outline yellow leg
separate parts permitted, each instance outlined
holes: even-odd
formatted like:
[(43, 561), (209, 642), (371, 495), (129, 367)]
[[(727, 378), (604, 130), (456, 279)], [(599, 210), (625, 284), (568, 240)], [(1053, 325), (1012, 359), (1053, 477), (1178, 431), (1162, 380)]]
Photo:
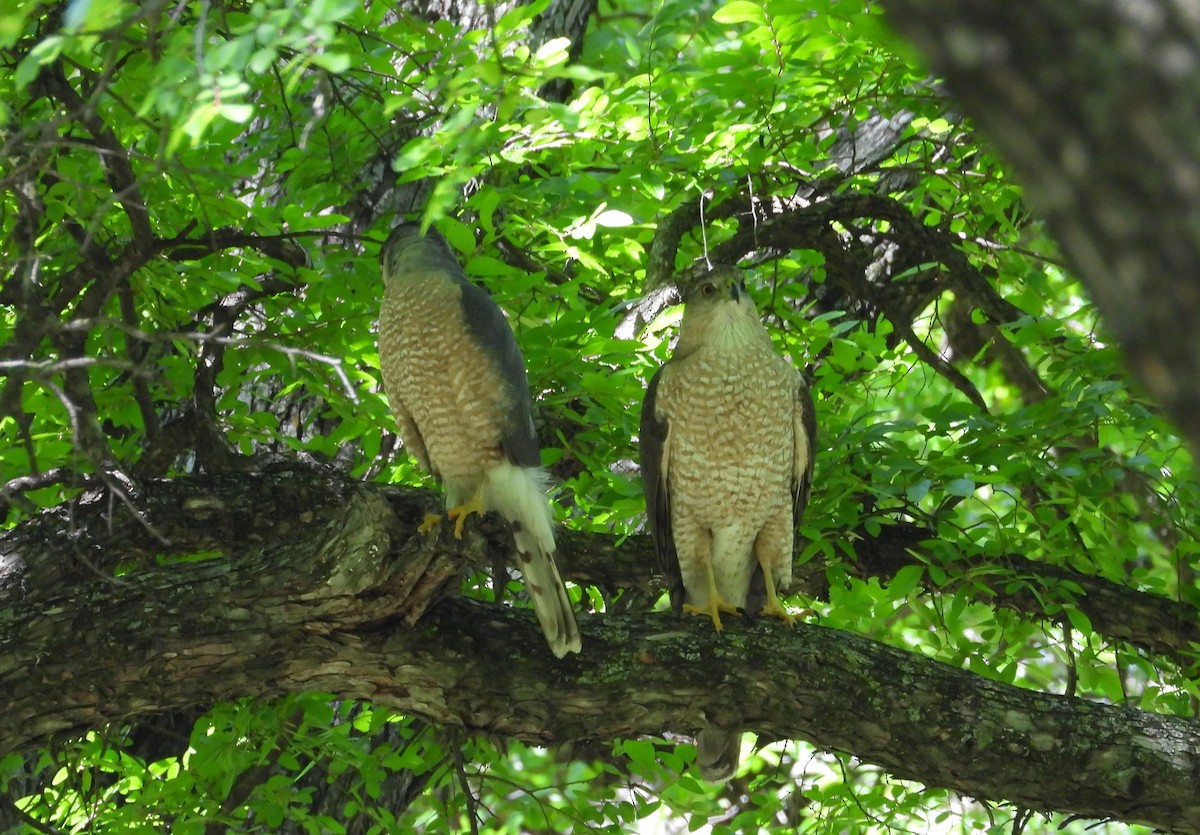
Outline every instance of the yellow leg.
[(683, 611), (690, 614), (705, 615), (711, 619), (716, 631), (721, 632), (723, 627), (719, 614), (721, 612), (736, 614), (738, 609), (725, 601), (717, 589), (715, 577), (710, 560), (706, 565), (706, 572), (709, 586), (708, 593), (708, 605), (703, 607), (690, 604), (684, 604)]
[(760, 614), (767, 616), (778, 617), (791, 627), (796, 621), (795, 617), (783, 606), (778, 597), (772, 573), (767, 567), (763, 566), (763, 572), (766, 584), (766, 601)]
[(444, 517), (439, 514), (426, 514), (422, 522), (416, 530), (421, 534), (427, 534), (435, 528)]
[(447, 510), (446, 517), (455, 522), (454, 534), (457, 539), (461, 539), (466, 521), (469, 515), (473, 513), (481, 515), (486, 511), (481, 498), (482, 487), (467, 502)]

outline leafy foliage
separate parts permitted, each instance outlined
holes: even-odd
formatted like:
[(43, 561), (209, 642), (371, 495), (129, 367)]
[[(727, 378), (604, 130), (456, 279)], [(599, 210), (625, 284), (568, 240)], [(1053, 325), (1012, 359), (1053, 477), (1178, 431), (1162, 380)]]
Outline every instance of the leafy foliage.
[[(557, 31), (547, 2), (480, 6), (462, 26), (414, 6), (336, 1), (134, 7), (106, 0), (59, 5), (23, 6), (0, 20), (0, 234), (8, 242), (0, 291), (0, 504), (10, 524), (76, 495), (87, 477), (176, 476), (276, 454), (333, 463), (361, 477), (416, 484), (425, 477), (397, 447), (377, 379), (375, 246), (401, 213), (435, 222), (510, 316), (527, 359), (548, 466), (558, 479), (562, 523), (577, 530), (632, 534), (641, 528), (642, 495), (632, 467), (642, 383), (667, 355), (676, 311), (642, 294), (689, 278), (708, 258), (740, 262), (780, 350), (808, 373), (819, 401), (820, 456), (796, 567), (819, 580), (802, 600), (822, 623), (911, 649), (1001, 681), (1182, 716), (1196, 716), (1195, 651), (1163, 652), (1136, 631), (1100, 628), (1082, 605), (1078, 575), (1197, 606), (1194, 465), (1179, 439), (1129, 378), (1094, 313), (1005, 171), (866, 3), (732, 0), (697, 10), (692, 0), (605, 0), (582, 36)], [(683, 819), (688, 830), (1017, 829), (1028, 816), (897, 781), (847, 755), (815, 751), (800, 741), (766, 741), (725, 789), (698, 782), (689, 746), (641, 738), (556, 753), (467, 736), (315, 693), (279, 702), (216, 705), (164, 751), (147, 754), (142, 728), (123, 728), (0, 764), (22, 817), (67, 831), (460, 831), (649, 831)], [(889, 529), (918, 531), (903, 566), (862, 567), (855, 542)], [(589, 589), (581, 598), (598, 611), (643, 604)]]

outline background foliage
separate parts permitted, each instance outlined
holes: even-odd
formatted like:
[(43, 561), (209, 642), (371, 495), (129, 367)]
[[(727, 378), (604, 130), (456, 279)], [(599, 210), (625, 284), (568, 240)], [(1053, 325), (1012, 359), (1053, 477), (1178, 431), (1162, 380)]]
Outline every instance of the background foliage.
[[(417, 484), (425, 477), (398, 448), (379, 384), (373, 325), (379, 293), (375, 248), (401, 214), (433, 221), (510, 316), (528, 361), (546, 463), (558, 481), (560, 522), (573, 529), (633, 534), (643, 523), (634, 436), (644, 382), (666, 356), (676, 315), (668, 291), (711, 260), (740, 262), (779, 347), (812, 379), (821, 430), (814, 491), (796, 556), (815, 619), (1013, 684), (1182, 716), (1196, 716), (1195, 648), (1168, 652), (1091, 623), (1072, 580), (1045, 581), (1039, 568), (1063, 569), (1200, 607), (1194, 576), (1196, 487), (1188, 450), (1125, 373), (1102, 325), (1004, 169), (869, 3), (817, 0), (601, 1), (582, 34), (554, 28), (562, 10), (542, 2), (471, 7), (343, 2), (143, 5), (82, 0), (63, 4), (18, 4), (0, 18), (0, 225), (6, 245), (0, 299), (0, 502), (8, 526), (75, 495), (86, 479), (181, 476), (292, 457), (332, 464), (363, 478)], [(710, 826), (717, 830), (1050, 830), (1019, 809), (987, 805), (895, 779), (849, 756), (769, 739), (726, 788), (699, 783), (688, 746), (647, 738), (557, 752), (465, 735), (314, 693), (273, 703), (234, 703), (0, 760), (7, 789), (30, 831), (204, 831), (216, 822), (237, 831), (658, 831)], [(854, 542), (891, 526), (919, 532), (908, 564), (874, 576), (859, 563)], [(581, 588), (581, 606), (603, 613), (654, 602)], [(1032, 594), (1036, 611), (1008, 603)], [(490, 594), (482, 575), (470, 593)]]

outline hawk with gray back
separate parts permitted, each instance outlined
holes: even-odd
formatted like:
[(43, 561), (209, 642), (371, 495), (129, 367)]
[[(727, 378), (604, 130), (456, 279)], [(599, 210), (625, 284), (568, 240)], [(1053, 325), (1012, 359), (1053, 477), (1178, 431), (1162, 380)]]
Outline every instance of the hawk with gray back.
[(395, 228), (380, 251), (384, 288), (379, 327), (379, 354), (383, 383), (405, 447), (446, 489), (447, 516), (455, 521), (455, 535), (460, 537), (468, 514), (495, 511), (511, 526), (525, 586), (551, 650), (559, 657), (580, 650), (581, 639), (565, 587), (556, 566), (552, 518), (532, 415), (532, 406), (523, 357), (506, 318), (485, 290), (469, 282), (445, 240), (434, 229), (424, 236), (417, 225), (405, 223)]
[[(722, 266), (705, 275), (687, 292), (677, 345), (670, 360), (651, 378), (642, 408), (639, 447), (648, 518), (660, 566), (666, 576), (673, 609), (708, 616), (718, 632), (723, 629), (721, 613), (766, 614), (792, 623), (794, 619), (779, 600), (778, 591), (790, 584), (795, 527), (807, 502), (812, 478), (815, 423), (812, 399), (800, 373), (777, 353), (736, 268)], [(697, 761), (706, 780), (728, 779), (737, 767), (740, 733), (707, 729), (697, 738)]]

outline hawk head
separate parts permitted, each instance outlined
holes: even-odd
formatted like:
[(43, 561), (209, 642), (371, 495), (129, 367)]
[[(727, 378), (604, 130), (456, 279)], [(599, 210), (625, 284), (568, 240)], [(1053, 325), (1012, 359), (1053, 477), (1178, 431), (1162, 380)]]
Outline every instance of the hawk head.
[(681, 323), (675, 357), (682, 356), (706, 344), (723, 343), (736, 344), (761, 340), (759, 335), (765, 333), (756, 308), (746, 290), (743, 273), (734, 266), (719, 266), (702, 276), (684, 294), (685, 310)]
[(432, 270), (443, 270), (453, 274), (460, 270), (457, 260), (443, 237), (432, 226), (423, 236), (419, 224), (405, 221), (395, 227), (381, 248), (379, 256), (385, 281), (397, 280), (416, 272)]
[(744, 277), (740, 270), (732, 266), (718, 266), (700, 276), (684, 293), (684, 301), (690, 309), (694, 307), (698, 308), (724, 301), (736, 303), (743, 299), (752, 305), (746, 293)]

